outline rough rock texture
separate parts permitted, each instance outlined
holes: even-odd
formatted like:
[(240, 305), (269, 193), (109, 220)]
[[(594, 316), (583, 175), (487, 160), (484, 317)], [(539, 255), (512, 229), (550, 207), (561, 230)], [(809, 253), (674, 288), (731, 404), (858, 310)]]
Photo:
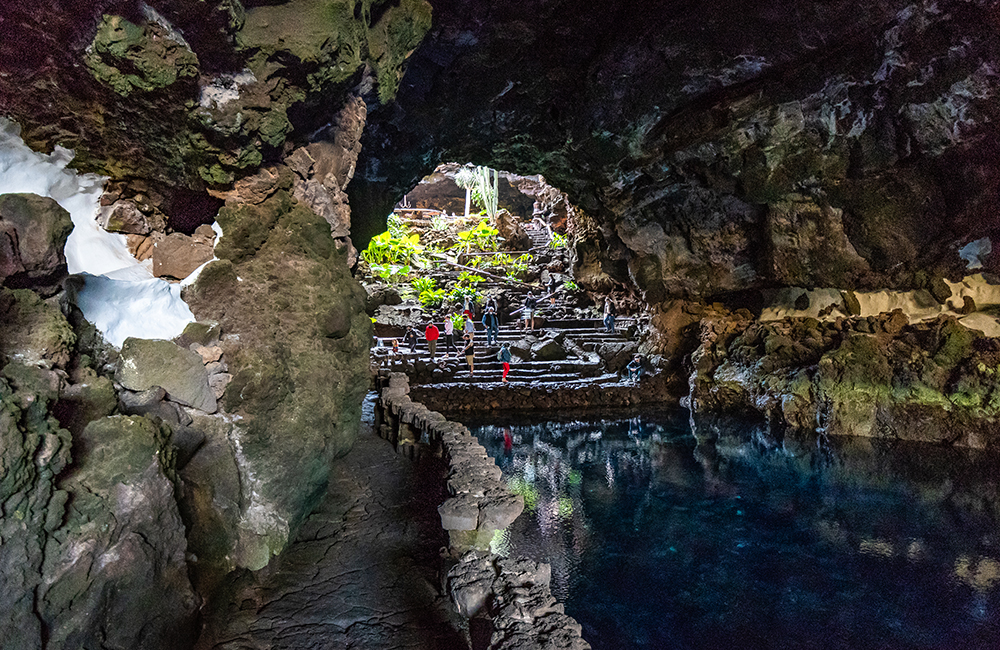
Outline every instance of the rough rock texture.
[(196, 487), (184, 514), (192, 528), (192, 544), (203, 570), (224, 571), (237, 566), (260, 569), (290, 541), (290, 537), (324, 492), (331, 459), (345, 454), (354, 442), (360, 417), (361, 399), (368, 386), (367, 358), (372, 326), (364, 311), (364, 290), (349, 276), (345, 253), (330, 236), (329, 223), (291, 197), (287, 190), (272, 187), (272, 194), (258, 204), (231, 204), (222, 209), (217, 217), (225, 233), (215, 250), (220, 260), (208, 265), (184, 295), (198, 319), (218, 322), (224, 335), (220, 344), (232, 379), (221, 401), (227, 415), (205, 430), (209, 440), (183, 471), (186, 483)]
[(436, 25), (409, 62), (408, 75), (394, 106), (370, 111), (357, 178), (350, 188), (357, 232), (363, 220), (379, 217), (440, 159), (467, 160), (523, 173), (541, 173), (597, 224), (577, 242), (577, 282), (588, 289), (608, 288), (608, 280), (639, 288), (649, 304), (671, 297), (716, 295), (789, 283), (847, 287), (917, 286), (920, 270), (952, 276), (964, 266), (956, 248), (972, 240), (997, 234), (991, 215), (1000, 183), (1000, 168), (995, 161), (998, 51), (994, 41), (995, 3), (945, 2), (914, 4), (901, 0), (873, 4), (846, 0), (799, 8), (769, 0), (748, 12), (737, 2), (714, 3), (711, 7), (658, 2), (602, 2), (599, 6), (535, 1), (500, 7), (493, 3), (434, 0)]
[(294, 650), (341, 648), (437, 650), (469, 647), (460, 622), (440, 590), (438, 548), (447, 543), (434, 507), (446, 496), (440, 477), (440, 461), (429, 458), (416, 464), (392, 451), (390, 445), (369, 432), (361, 436), (348, 458), (334, 462), (324, 500), (302, 527), (296, 542), (264, 571), (236, 577), (224, 587), (226, 596), (207, 614), (205, 631), (196, 647), (200, 650), (277, 646)]
[(154, 276), (180, 280), (185, 278), (203, 264), (214, 258), (213, 244), (214, 234), (209, 226), (201, 225), (194, 236), (188, 236), (181, 233), (173, 233), (154, 244), (152, 252), (152, 270)]
[(216, 400), (208, 384), (208, 378), (201, 356), (194, 352), (181, 348), (170, 341), (127, 338), (123, 344), (114, 379), (125, 388), (132, 391), (145, 391), (155, 386), (161, 386), (172, 401), (210, 413), (216, 412), (217, 407)]
[(257, 169), (264, 159), (275, 159), (294, 130), (300, 142), (338, 111), (348, 88), (364, 76), (372, 100), (387, 102), (395, 95), (405, 59), (430, 27), (431, 6), (423, 0), (387, 3), (383, 0), (291, 0), (275, 3), (242, 3), (237, 0), (161, 0), (154, 2), (73, 2), (68, 3), (14, 4), (0, 9), (0, 67), (7, 73), (0, 82), (0, 111), (22, 124), (27, 143), (44, 150), (58, 143), (78, 152), (74, 164), (124, 180), (152, 181), (168, 196), (178, 189), (226, 184)]
[(4, 367), (0, 387), (0, 499), (5, 517), (0, 518), (0, 573), (4, 586), (0, 600), (0, 626), (5, 648), (57, 648), (110, 647), (179, 648), (192, 641), (192, 627), (198, 603), (187, 576), (184, 530), (174, 497), (173, 456), (163, 431), (144, 418), (107, 418), (91, 423), (73, 439), (49, 413), (55, 402), (61, 381), (55, 372), (10, 362)]
[(66, 271), (66, 262), (63, 249), (73, 226), (69, 213), (51, 198), (28, 194), (0, 194), (0, 282), (9, 286), (25, 288), (45, 288), (47, 294), (54, 293)]
[(74, 331), (57, 307), (43, 300), (35, 293), (26, 289), (11, 290), (0, 287), (0, 358), (43, 367), (64, 367), (69, 361), (72, 348), (77, 339)]
[(962, 325), (950, 316), (911, 326), (901, 310), (879, 316), (822, 322), (809, 318), (760, 323), (744, 316), (708, 318), (701, 323), (701, 345), (692, 356), (690, 406), (695, 411), (747, 410), (761, 412), (779, 433), (784, 429), (810, 431), (817, 429), (832, 434), (922, 441), (992, 449), (1000, 446), (1000, 398), (994, 378), (1000, 363), (1000, 342)]

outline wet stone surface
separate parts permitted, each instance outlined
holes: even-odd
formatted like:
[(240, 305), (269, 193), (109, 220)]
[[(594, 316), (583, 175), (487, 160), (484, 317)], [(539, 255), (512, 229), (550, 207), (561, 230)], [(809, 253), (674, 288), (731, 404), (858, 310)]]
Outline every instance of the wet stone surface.
[(209, 616), (197, 649), (283, 648), (301, 650), (379, 649), (452, 650), (468, 647), (463, 621), (440, 592), (441, 559), (437, 551), (448, 544), (436, 508), (447, 497), (440, 460), (426, 457), (416, 463), (394, 453), (389, 443), (364, 430), (350, 454), (333, 464), (327, 497), (304, 524), (295, 543), (268, 567), (256, 573), (246, 573), (223, 587), (231, 595)]

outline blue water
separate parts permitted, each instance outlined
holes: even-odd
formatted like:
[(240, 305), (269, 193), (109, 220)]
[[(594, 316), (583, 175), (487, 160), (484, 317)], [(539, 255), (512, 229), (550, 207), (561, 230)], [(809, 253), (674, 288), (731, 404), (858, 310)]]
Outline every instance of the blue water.
[[(994, 454), (872, 439), (773, 439), (751, 424), (733, 420), (691, 422), (686, 412), (588, 422), (553, 422), (471, 427), (500, 466), (510, 487), (525, 496), (527, 507), (497, 546), (499, 552), (525, 555), (552, 564), (552, 591), (583, 626), (584, 636), (596, 650), (631, 648), (719, 648), (926, 649), (1000, 648), (1000, 459)], [(509, 449), (504, 442), (504, 428), (509, 429)]]

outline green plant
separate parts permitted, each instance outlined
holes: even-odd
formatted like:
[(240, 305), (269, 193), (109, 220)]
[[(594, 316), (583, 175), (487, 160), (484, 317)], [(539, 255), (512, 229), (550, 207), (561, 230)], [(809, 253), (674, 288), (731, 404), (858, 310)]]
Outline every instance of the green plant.
[(466, 317), (463, 313), (455, 313), (448, 316), (457, 332), (461, 332), (464, 326), (465, 321)]
[(434, 290), (436, 287), (436, 281), (434, 278), (424, 277), (418, 277), (411, 280), (411, 285), (415, 292), (420, 293), (430, 290)]
[(447, 229), (448, 225), (448, 220), (444, 216), (439, 214), (432, 217), (431, 220), (431, 226), (432, 230), (439, 231)]
[(567, 237), (558, 233), (552, 232), (552, 237), (549, 242), (549, 246), (554, 249), (567, 246)]
[(373, 264), (371, 267), (372, 274), (391, 284), (403, 279), (411, 273), (412, 269), (409, 265), (387, 264)]
[(422, 254), (424, 247), (419, 242), (419, 234), (405, 234), (394, 235), (391, 230), (382, 233), (373, 238), (366, 249), (361, 254), (362, 259), (371, 265), (386, 264), (406, 264), (410, 263), (419, 264), (423, 263)]
[(563, 288), (569, 291), (575, 291), (579, 290), (579, 286), (572, 280), (568, 280), (563, 283)]
[(484, 277), (477, 274), (473, 274), (466, 271), (462, 271), (456, 281), (459, 287), (467, 286), (472, 287), (486, 280)]
[(455, 286), (448, 294), (449, 299), (458, 304), (460, 304), (468, 297), (473, 299), (473, 301), (478, 302), (479, 297), (478, 292), (474, 287), (468, 286)]
[(418, 299), (422, 306), (427, 307), (437, 307), (441, 305), (444, 300), (446, 293), (446, 289), (425, 289), (419, 293)]

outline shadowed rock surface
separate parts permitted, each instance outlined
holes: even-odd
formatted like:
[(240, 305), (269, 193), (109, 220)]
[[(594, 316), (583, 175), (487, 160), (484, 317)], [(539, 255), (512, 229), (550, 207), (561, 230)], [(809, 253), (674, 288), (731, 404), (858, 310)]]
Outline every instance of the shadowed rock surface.
[(468, 646), (459, 629), (462, 622), (440, 591), (441, 559), (436, 551), (449, 543), (435, 508), (448, 496), (441, 475), (443, 465), (438, 459), (424, 458), (418, 464), (392, 452), (391, 445), (366, 429), (348, 457), (333, 464), (329, 490), (314, 514), (305, 521), (296, 541), (268, 567), (256, 573), (244, 573), (224, 586), (230, 593), (209, 616), (197, 650), (260, 649), (278, 647), (295, 650), (363, 648), (367, 650), (454, 650)]

